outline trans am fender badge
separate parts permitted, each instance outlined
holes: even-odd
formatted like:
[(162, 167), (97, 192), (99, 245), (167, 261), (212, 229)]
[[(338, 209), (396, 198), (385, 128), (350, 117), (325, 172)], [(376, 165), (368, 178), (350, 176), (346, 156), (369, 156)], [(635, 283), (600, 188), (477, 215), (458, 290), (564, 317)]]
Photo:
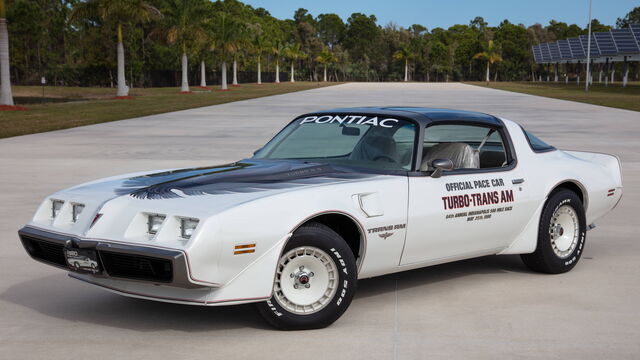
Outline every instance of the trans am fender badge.
[(393, 235), (393, 233), (391, 232), (387, 232), (377, 235), (382, 238), (384, 240), (385, 240), (389, 237)]

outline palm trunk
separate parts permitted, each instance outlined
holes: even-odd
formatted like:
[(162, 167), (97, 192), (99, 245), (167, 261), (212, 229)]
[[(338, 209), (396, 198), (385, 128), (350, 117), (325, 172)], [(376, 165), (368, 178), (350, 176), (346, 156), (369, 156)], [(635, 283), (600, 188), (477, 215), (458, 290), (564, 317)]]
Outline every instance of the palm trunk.
[(125, 68), (124, 49), (123, 44), (122, 25), (118, 23), (117, 28), (118, 43), (117, 46), (117, 97), (124, 97), (128, 96), (128, 88), (126, 84), (125, 75)]
[(275, 83), (280, 83), (280, 79), (279, 62), (279, 58), (277, 58), (276, 61), (276, 72)]
[(628, 80), (629, 68), (628, 63), (626, 55), (624, 58), (623, 73), (623, 87), (626, 87), (628, 82)]
[[(7, 23), (3, 12), (0, 16), (0, 79), (1, 83), (0, 88), (0, 105), (7, 105), (12, 106), (14, 105), (10, 80), (9, 45)], [(4, 0), (0, 0), (2, 8), (0, 10), (4, 11)]]
[(324, 66), (324, 76), (323, 81), (326, 82), (327, 82), (327, 67), (325, 63)]
[(235, 86), (239, 85), (238, 84), (237, 77), (237, 61), (234, 57), (233, 64), (233, 80), (232, 84)]
[(221, 65), (221, 90), (228, 90), (227, 83), (227, 66), (226, 61), (223, 61)]
[(490, 64), (491, 63), (487, 62), (486, 73), (486, 81), (487, 85), (489, 84), (490, 80)]
[(203, 88), (207, 87), (206, 80), (206, 73), (205, 62), (203, 59), (201, 62), (201, 76), (200, 87), (204, 87)]
[(257, 61), (257, 84), (262, 84), (261, 77), (261, 58), (262, 57), (258, 56)]
[(291, 71), (290, 82), (293, 83), (295, 82), (295, 75), (294, 64), (292, 60), (291, 65)]
[(187, 52), (183, 52), (181, 60), (182, 68), (181, 92), (189, 92), (188, 75), (188, 59), (186, 53)]
[(408, 80), (408, 59), (405, 59), (405, 66), (404, 81), (407, 82)]

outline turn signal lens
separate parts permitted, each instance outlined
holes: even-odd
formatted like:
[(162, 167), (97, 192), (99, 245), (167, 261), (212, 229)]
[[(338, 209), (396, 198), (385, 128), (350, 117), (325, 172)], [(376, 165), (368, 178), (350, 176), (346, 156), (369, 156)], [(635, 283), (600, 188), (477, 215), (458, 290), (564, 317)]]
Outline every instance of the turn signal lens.
[(52, 218), (56, 218), (56, 217), (59, 213), (64, 203), (64, 201), (60, 200), (52, 200)]
[(156, 234), (160, 229), (166, 217), (165, 215), (151, 214), (149, 215), (148, 216), (148, 233), (151, 234)]
[(199, 220), (198, 219), (188, 218), (181, 218), (181, 237), (185, 239), (190, 239), (190, 238), (195, 230), (199, 222)]
[(85, 206), (82, 204), (73, 204), (72, 213), (72, 218), (73, 222), (77, 222), (77, 221)]

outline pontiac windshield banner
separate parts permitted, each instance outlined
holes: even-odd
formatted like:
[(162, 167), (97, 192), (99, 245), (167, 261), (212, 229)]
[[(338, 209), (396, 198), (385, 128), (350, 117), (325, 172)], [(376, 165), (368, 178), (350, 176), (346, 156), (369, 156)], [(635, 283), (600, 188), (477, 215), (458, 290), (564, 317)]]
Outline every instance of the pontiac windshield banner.
[(332, 124), (336, 123), (341, 124), (365, 125), (378, 126), (388, 128), (392, 128), (393, 126), (398, 124), (399, 120), (391, 118), (380, 118), (376, 116), (371, 117), (356, 115), (346, 115), (342, 116), (336, 115), (324, 115), (322, 116), (312, 116), (304, 117), (300, 122), (300, 124), (310, 123), (323, 124)]

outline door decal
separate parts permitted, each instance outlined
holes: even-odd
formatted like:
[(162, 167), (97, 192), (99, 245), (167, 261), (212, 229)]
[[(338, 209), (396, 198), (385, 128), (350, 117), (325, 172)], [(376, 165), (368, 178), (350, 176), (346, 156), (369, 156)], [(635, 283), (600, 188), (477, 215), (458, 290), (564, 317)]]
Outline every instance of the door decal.
[(496, 178), (492, 179), (488, 179), (458, 182), (445, 183), (446, 191), (455, 193), (464, 190), (485, 190), (485, 191), (443, 196), (441, 197), (444, 210), (448, 212), (445, 216), (446, 219), (466, 218), (466, 221), (473, 221), (490, 219), (495, 214), (501, 213), (512, 210), (512, 206), (507, 206), (478, 209), (469, 209), (469, 211), (455, 212), (450, 212), (447, 210), (454, 210), (479, 207), (486, 207), (490, 205), (496, 205), (514, 202), (514, 194), (512, 189), (502, 189), (488, 190), (494, 188), (504, 187), (506, 182), (501, 178)]

